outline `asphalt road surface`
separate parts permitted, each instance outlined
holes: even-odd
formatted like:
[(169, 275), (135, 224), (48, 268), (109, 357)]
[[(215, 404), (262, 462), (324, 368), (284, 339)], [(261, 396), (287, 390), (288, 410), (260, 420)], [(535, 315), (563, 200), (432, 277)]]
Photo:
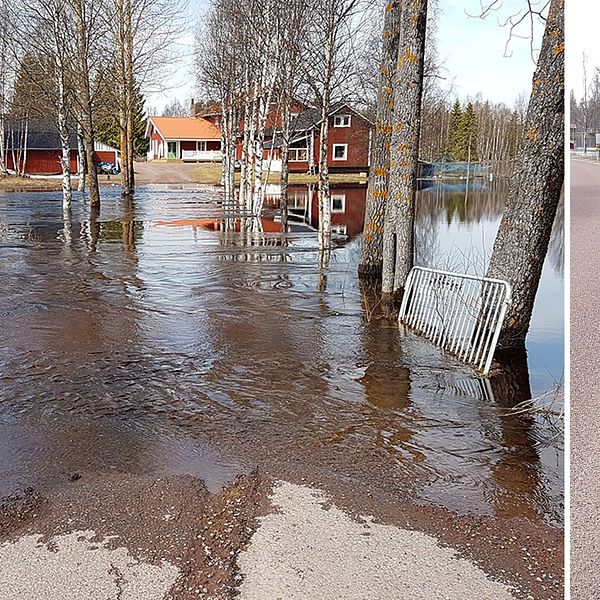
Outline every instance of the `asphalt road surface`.
[(571, 599), (576, 600), (598, 598), (600, 587), (600, 570), (597, 565), (600, 548), (600, 295), (600, 164), (582, 159), (571, 159), (571, 413)]

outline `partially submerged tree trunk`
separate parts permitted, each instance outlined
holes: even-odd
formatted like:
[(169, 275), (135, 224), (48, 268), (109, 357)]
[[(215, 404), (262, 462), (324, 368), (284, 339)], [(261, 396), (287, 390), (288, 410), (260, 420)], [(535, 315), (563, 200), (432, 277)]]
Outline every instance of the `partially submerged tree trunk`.
[(512, 303), (507, 312), (499, 342), (502, 347), (523, 346), (529, 328), (533, 307), (559, 201), (564, 177), (564, 0), (551, 0), (542, 46), (533, 80), (532, 89), (520, 150), (517, 156), (505, 210), (494, 245), (493, 252), (487, 272), (488, 276), (507, 280), (513, 287)]
[(78, 171), (78, 186), (77, 188), (79, 192), (85, 192), (85, 174), (86, 170), (85, 149), (83, 138), (83, 133), (82, 129), (81, 124), (78, 124), (77, 129), (77, 137), (78, 153), (77, 157)]
[(80, 187), (83, 180), (83, 190), (86, 182), (89, 191), (90, 205), (100, 205), (100, 193), (95, 161), (94, 140), (94, 132), (92, 112), (90, 65), (91, 29), (90, 22), (94, 17), (87, 12), (93, 10), (92, 5), (85, 0), (74, 0), (74, 8), (76, 35), (77, 94), (79, 102), (79, 118), (83, 144), (85, 169), (80, 174)]
[(383, 249), (382, 291), (384, 295), (402, 294), (408, 274), (413, 265), (414, 255), (414, 222), (421, 115), (427, 11), (427, 0), (415, 0), (405, 5), (401, 17), (400, 44), (394, 82), (394, 110), (390, 152), (389, 198), (385, 213)]
[(369, 177), (365, 218), (361, 246), (361, 252), (359, 266), (359, 276), (380, 281), (383, 261), (383, 231), (385, 211), (389, 194), (388, 189), (392, 124), (394, 109), (394, 98), (393, 79), (397, 61), (400, 29), (401, 0), (391, 0), (386, 4), (382, 44), (382, 55), (379, 82), (376, 125)]
[(63, 207), (70, 207), (72, 198), (71, 181), (70, 153), (69, 133), (67, 123), (67, 117), (66, 94), (64, 78), (64, 73), (58, 72), (58, 92), (57, 119), (61, 148), (61, 156), (60, 161), (62, 173), (62, 181)]

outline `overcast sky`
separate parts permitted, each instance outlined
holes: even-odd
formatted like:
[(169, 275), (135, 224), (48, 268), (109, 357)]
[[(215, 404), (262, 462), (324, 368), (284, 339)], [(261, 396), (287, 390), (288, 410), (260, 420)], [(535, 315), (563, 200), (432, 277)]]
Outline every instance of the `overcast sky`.
[[(488, 5), (491, 0), (439, 0), (440, 14), (438, 29), (438, 50), (445, 67), (444, 77), (453, 82), (454, 94), (462, 100), (480, 93), (486, 99), (496, 102), (504, 102), (511, 107), (520, 92), (529, 95), (532, 77), (535, 66), (531, 56), (530, 39), (514, 37), (506, 49), (506, 44), (510, 34), (508, 26), (502, 26), (506, 19), (522, 10), (526, 4), (525, 0), (503, 0), (501, 8), (483, 20), (468, 16), (481, 14), (481, 5)], [(193, 40), (192, 26), (203, 12), (207, 0), (190, 0), (189, 15), (190, 31), (180, 40), (185, 55), (179, 66), (173, 69), (168, 91), (163, 94), (148, 96), (148, 106), (160, 111), (169, 100), (176, 98), (186, 103), (196, 95), (192, 60)], [(539, 49), (543, 30), (541, 25), (534, 31), (534, 48)], [(570, 0), (571, 4), (596, 4), (597, 0)], [(528, 22), (515, 33), (529, 37)], [(587, 23), (591, 23), (590, 12), (598, 12), (598, 8), (591, 9), (587, 8)], [(546, 4), (546, 0), (532, 1), (539, 6)]]
[(567, 90), (575, 89), (576, 97), (580, 99), (583, 94), (583, 52), (587, 54), (587, 62), (588, 84), (595, 67), (600, 67), (600, 41), (598, 33), (600, 25), (600, 3), (596, 0), (569, 0), (566, 16), (566, 37), (568, 42), (566, 46), (566, 82)]

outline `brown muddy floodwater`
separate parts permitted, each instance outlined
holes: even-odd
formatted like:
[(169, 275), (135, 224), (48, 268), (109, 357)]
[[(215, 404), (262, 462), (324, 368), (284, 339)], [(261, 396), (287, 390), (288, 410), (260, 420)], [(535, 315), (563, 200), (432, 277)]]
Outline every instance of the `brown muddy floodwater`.
[[(0, 194), (0, 497), (28, 486), (47, 488), (75, 472), (191, 473), (204, 479), (212, 489), (257, 465), (274, 474), (312, 481), (342, 480), (375, 497), (384, 492), (418, 504), (438, 505), (463, 514), (513, 516), (559, 525), (562, 518), (562, 435), (543, 417), (508, 413), (515, 402), (554, 389), (562, 377), (562, 225), (558, 222), (539, 293), (527, 354), (509, 356), (499, 375), (484, 380), (380, 316), (372, 299), (363, 300), (356, 275), (365, 188), (336, 189), (334, 223), (338, 236), (328, 265), (320, 267), (306, 189), (293, 191), (297, 225), (284, 237), (265, 221), (264, 233), (219, 232), (222, 209), (215, 189), (140, 188), (134, 202), (125, 203), (116, 191), (105, 189), (101, 214), (92, 216), (82, 200), (76, 198), (70, 213), (63, 213), (59, 193)], [(418, 263), (480, 272), (485, 266), (504, 204), (506, 189), (499, 184), (492, 187), (437, 186), (421, 191), (418, 203)]]

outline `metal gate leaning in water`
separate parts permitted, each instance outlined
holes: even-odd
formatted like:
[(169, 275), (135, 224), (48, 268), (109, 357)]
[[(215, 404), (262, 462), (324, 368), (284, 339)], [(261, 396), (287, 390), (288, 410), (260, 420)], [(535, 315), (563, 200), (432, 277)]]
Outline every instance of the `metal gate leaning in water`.
[(485, 375), (489, 372), (502, 325), (508, 307), (511, 301), (511, 285), (506, 281), (450, 272), (423, 267), (413, 267), (407, 279), (404, 295), (399, 314), (399, 321), (415, 332), (427, 338), (437, 346), (455, 356), (460, 360), (474, 366)]

